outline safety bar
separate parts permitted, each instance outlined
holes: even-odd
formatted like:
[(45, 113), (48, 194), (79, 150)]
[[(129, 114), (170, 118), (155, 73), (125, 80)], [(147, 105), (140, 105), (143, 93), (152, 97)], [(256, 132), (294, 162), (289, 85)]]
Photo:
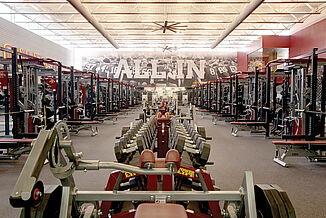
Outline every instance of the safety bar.
[(170, 175), (175, 173), (177, 173), (172, 171), (167, 168), (157, 168), (147, 169), (129, 165), (120, 163), (110, 162), (102, 162), (98, 160), (80, 160), (78, 166), (76, 166), (76, 170), (93, 170), (108, 169), (112, 169), (130, 172), (133, 173), (144, 175)]
[(209, 191), (205, 192), (201, 191), (148, 191), (127, 191), (129, 192), (119, 191), (116, 192), (112, 191), (78, 191), (74, 193), (76, 201), (88, 202), (99, 201), (155, 201), (156, 198), (164, 199), (165, 198), (167, 202), (176, 201), (241, 201), (242, 197), (244, 194), (239, 191)]

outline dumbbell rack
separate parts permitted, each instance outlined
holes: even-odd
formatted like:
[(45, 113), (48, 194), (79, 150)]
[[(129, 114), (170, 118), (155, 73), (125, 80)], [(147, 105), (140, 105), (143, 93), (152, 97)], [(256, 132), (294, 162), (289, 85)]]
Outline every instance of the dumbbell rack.
[[(193, 129), (185, 119), (182, 124), (175, 118), (171, 118), (170, 136), (171, 140), (170, 141), (170, 148), (175, 149), (179, 152), (182, 157), (182, 164), (193, 167), (203, 167), (207, 164), (210, 152), (210, 144), (207, 143), (206, 138), (210, 138), (205, 135), (201, 135), (198, 131)], [(201, 134), (206, 132), (202, 129), (205, 127), (197, 127), (197, 129), (201, 129)]]

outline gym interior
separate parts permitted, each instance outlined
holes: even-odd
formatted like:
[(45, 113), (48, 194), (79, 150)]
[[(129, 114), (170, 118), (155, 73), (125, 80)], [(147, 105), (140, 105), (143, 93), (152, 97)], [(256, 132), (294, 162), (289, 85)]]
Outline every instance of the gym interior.
[(0, 217), (89, 218), (166, 218), (180, 217), (199, 218), (271, 217), (276, 218), (326, 218), (326, 165), (325, 110), (326, 92), (326, 0), (197, 0), (139, 0), (0, 0), (0, 118)]

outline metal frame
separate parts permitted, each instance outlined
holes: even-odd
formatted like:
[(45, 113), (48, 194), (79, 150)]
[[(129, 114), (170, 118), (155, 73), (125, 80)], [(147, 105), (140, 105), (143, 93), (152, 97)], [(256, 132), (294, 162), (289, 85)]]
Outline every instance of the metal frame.
[[(63, 189), (60, 210), (60, 217), (71, 217), (71, 210), (73, 202), (116, 201), (142, 200), (155, 202), (156, 198), (165, 199), (165, 202), (187, 200), (206, 201), (213, 202), (221, 200), (234, 201), (244, 201), (246, 209), (246, 216), (254, 218), (257, 217), (254, 190), (253, 177), (251, 172), (245, 172), (243, 184), (239, 191), (204, 191), (194, 192), (182, 191), (178, 192), (168, 191), (122, 192), (114, 190), (110, 191), (81, 191), (76, 188), (72, 175), (75, 170), (84, 170), (82, 171), (105, 169), (115, 169), (129, 172), (133, 174), (148, 175), (172, 175), (177, 173), (173, 167), (167, 168), (142, 168), (119, 163), (81, 160), (81, 154), (76, 152), (73, 147), (69, 134), (68, 127), (60, 120), (52, 130), (42, 130), (36, 140), (33, 144), (33, 148), (29, 156), (18, 180), (10, 197), (11, 204), (20, 207), (24, 205), (26, 201), (39, 194), (34, 191), (35, 186), (46, 158), (58, 153), (59, 160), (55, 159), (50, 159), (50, 168), (54, 176), (62, 181)], [(203, 188), (206, 180), (198, 176)], [(69, 160), (60, 159), (64, 156)], [(59, 153), (53, 150), (57, 148)], [(195, 172), (201, 175), (199, 170)], [(33, 201), (27, 204), (33, 205)], [(64, 149), (65, 154), (61, 153)], [(61, 161), (60, 165), (56, 164)]]

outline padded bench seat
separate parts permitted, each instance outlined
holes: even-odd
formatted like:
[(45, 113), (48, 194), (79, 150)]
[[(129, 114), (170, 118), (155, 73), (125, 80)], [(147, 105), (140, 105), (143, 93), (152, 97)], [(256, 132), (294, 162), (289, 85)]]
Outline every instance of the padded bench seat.
[(6, 138), (0, 138), (0, 148), (3, 149), (12, 148), (16, 148), (22, 145), (27, 144), (31, 144), (33, 140), (34, 139), (22, 139)]
[(278, 145), (310, 145), (308, 144), (313, 145), (325, 145), (326, 147), (326, 140), (324, 141), (272, 141), (273, 144)]
[(105, 114), (97, 114), (94, 116), (101, 116), (106, 117), (104, 116), (111, 117), (120, 115), (118, 114), (107, 114), (103, 113)]
[(284, 167), (286, 167), (289, 165), (285, 162), (285, 158), (289, 156), (300, 157), (305, 157), (309, 159), (311, 161), (316, 162), (320, 160), (325, 161), (326, 157), (324, 153), (318, 151), (326, 151), (326, 140), (322, 140), (324, 141), (272, 141), (275, 147), (275, 156), (273, 160), (277, 163)]
[(144, 203), (139, 205), (137, 209), (135, 214), (135, 218), (154, 218), (152, 217), (159, 218), (187, 218), (187, 214), (183, 206), (182, 205), (169, 203), (163, 204), (148, 203)]
[(32, 143), (33, 139), (22, 139), (6, 138), (0, 138), (0, 143), (18, 143), (25, 144)]
[(121, 109), (120, 112), (129, 112), (131, 110), (125, 109)]
[(200, 112), (209, 112), (209, 110), (200, 110)]
[(228, 114), (214, 114), (211, 116), (216, 117), (236, 117), (236, 115)]
[(68, 124), (66, 125), (89, 125), (94, 124), (94, 125), (102, 123), (98, 121), (64, 121)]
[(230, 122), (231, 125), (238, 125), (253, 126), (263, 126), (267, 123), (263, 122)]

